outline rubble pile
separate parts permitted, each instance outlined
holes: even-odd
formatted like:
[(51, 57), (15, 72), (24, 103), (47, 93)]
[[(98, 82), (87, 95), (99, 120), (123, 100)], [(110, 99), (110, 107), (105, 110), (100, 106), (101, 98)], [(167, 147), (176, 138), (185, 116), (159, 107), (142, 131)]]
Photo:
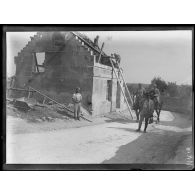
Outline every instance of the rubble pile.
[[(10, 99), (12, 98), (7, 98), (7, 114), (25, 119), (26, 119), (31, 122), (42, 122), (46, 121), (51, 122), (55, 121), (55, 119), (60, 119), (67, 120), (69, 121), (74, 120), (73, 115), (74, 114), (64, 109), (59, 105), (52, 102), (48, 102), (47, 104), (42, 104), (34, 99), (35, 98), (31, 98), (21, 97), (23, 98)], [(89, 116), (89, 114), (83, 107), (81, 110), (81, 116)], [(71, 110), (75, 109), (74, 108), (73, 104), (64, 104), (65, 106)]]
[(71, 120), (72, 116), (67, 114), (66, 112), (60, 112), (60, 110), (59, 106), (52, 104), (54, 105), (41, 104), (39, 103), (35, 100), (31, 98), (32, 99), (28, 99), (24, 97), (23, 98), (13, 99), (7, 99), (7, 114), (25, 119), (26, 119), (31, 122), (40, 122), (47, 121), (51, 122), (56, 120), (55, 119)]

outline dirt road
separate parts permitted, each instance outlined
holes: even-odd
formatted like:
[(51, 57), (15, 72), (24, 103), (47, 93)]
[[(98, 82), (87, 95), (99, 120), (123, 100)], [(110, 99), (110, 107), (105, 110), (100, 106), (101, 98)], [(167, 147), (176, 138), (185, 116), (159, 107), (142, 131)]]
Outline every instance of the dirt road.
[[(69, 164), (74, 163), (93, 164), (102, 163), (106, 164), (125, 163), (158, 163), (162, 164), (167, 163), (176, 164), (190, 164), (193, 162), (192, 149), (192, 132), (191, 121), (178, 114), (174, 114), (163, 111), (161, 117), (161, 123), (157, 125), (155, 124), (150, 125), (146, 134), (134, 132), (137, 127), (137, 123), (131, 122), (124, 120), (114, 120), (92, 126), (72, 128), (64, 128), (58, 124), (52, 123), (33, 125), (18, 119), (8, 117), (7, 124), (7, 137), (6, 142), (7, 146), (6, 155), (6, 163), (23, 164)], [(33, 132), (24, 133), (25, 128), (34, 128)], [(14, 128), (12, 124), (18, 124), (14, 126)]]

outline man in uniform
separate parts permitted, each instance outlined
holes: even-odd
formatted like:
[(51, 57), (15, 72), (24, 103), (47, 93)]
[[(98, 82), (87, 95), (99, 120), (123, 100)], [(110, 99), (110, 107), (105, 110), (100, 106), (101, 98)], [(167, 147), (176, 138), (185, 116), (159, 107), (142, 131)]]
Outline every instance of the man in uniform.
[(138, 122), (139, 118), (139, 114), (141, 107), (141, 105), (144, 100), (144, 95), (146, 92), (144, 87), (139, 83), (138, 86), (138, 88), (135, 94), (134, 98), (133, 102), (134, 100), (134, 102), (133, 106), (135, 111), (136, 111), (137, 119)]
[(160, 93), (159, 89), (158, 89), (156, 84), (154, 84), (156, 83), (152, 84), (152, 87), (151, 92), (154, 97), (156, 102), (159, 103), (160, 103)]
[(144, 95), (146, 91), (144, 87), (139, 83), (138, 86), (137, 95), (142, 98)]
[(94, 40), (94, 46), (98, 48), (99, 48), (98, 43), (99, 39), (99, 35), (98, 34)]
[(114, 53), (114, 57), (115, 57), (117, 65), (118, 64), (120, 64), (121, 58), (119, 54)]
[(153, 119), (154, 105), (153, 101), (150, 98), (149, 92), (145, 92), (144, 95), (145, 98), (144, 98), (142, 103), (139, 122), (138, 129), (135, 131), (139, 132), (141, 129), (142, 123), (144, 120), (145, 118), (145, 124), (144, 131), (146, 134), (146, 131), (148, 124), (152, 123)]
[(74, 94), (73, 95), (72, 100), (74, 104), (74, 117), (76, 121), (77, 119), (80, 120), (80, 116), (81, 106), (82, 96), (80, 92), (80, 88), (78, 87), (77, 87)]

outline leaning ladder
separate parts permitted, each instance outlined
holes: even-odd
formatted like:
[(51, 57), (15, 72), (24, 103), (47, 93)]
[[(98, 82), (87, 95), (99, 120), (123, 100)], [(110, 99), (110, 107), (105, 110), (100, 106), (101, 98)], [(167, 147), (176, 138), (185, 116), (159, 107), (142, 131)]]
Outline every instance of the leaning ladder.
[(134, 119), (133, 116), (131, 108), (129, 104), (126, 96), (122, 86), (119, 79), (116, 71), (111, 58), (109, 58), (114, 72), (117, 80), (121, 89), (123, 95), (128, 108), (130, 114), (132, 119)]
[(133, 101), (128, 88), (123, 76), (123, 74), (119, 65), (118, 63), (119, 71), (119, 72), (123, 81), (124, 84), (128, 95), (131, 102), (131, 105), (133, 105)]

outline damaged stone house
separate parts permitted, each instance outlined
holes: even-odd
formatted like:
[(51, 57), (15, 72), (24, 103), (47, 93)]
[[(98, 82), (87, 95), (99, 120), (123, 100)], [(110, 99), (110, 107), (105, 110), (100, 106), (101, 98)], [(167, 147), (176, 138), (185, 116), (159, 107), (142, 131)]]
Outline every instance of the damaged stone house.
[[(54, 32), (38, 32), (18, 54), (15, 58), (16, 72), (12, 88), (28, 88), (29, 85), (61, 103), (71, 103), (72, 95), (76, 87), (80, 87), (83, 98), (82, 105), (88, 112), (94, 116), (101, 115), (113, 111), (126, 109), (125, 101), (109, 60), (108, 56), (97, 47), (94, 46), (92, 41), (88, 37), (83, 34), (70, 32), (60, 32), (58, 31)], [(27, 96), (27, 92), (13, 91), (13, 96), (18, 97)], [(37, 101), (43, 101), (43, 97), (40, 94), (34, 93), (33, 97), (37, 99)], [(119, 73), (118, 68), (115, 68), (118, 75)], [(122, 80), (120, 81), (122, 85), (123, 86)]]

